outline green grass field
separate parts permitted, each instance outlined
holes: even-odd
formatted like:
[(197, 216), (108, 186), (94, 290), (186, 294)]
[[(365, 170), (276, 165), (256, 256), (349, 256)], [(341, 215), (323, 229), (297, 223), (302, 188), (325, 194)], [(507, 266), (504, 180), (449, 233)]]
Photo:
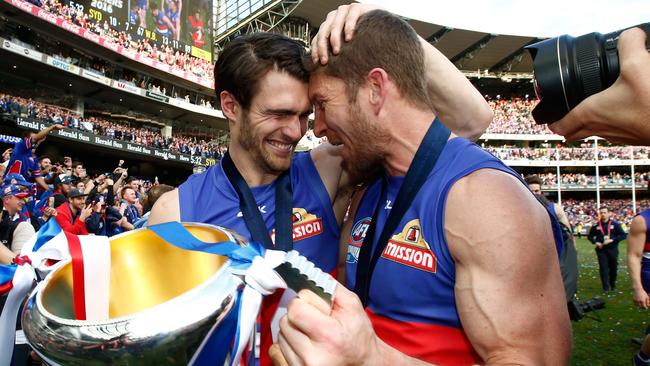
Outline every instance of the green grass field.
[[(579, 267), (578, 298), (584, 300), (598, 296), (606, 300), (606, 308), (597, 312), (603, 322), (584, 317), (581, 321), (572, 323), (574, 344), (572, 365), (605, 365), (610, 366), (631, 365), (631, 356), (638, 351), (638, 346), (631, 343), (631, 337), (642, 337), (650, 316), (649, 311), (636, 308), (632, 301), (632, 292), (626, 262), (627, 242), (622, 242), (619, 246), (619, 262), (617, 288), (616, 293), (603, 294), (599, 276), (597, 260), (593, 246), (585, 239), (577, 239)], [(595, 313), (591, 312), (586, 315), (591, 317)]]

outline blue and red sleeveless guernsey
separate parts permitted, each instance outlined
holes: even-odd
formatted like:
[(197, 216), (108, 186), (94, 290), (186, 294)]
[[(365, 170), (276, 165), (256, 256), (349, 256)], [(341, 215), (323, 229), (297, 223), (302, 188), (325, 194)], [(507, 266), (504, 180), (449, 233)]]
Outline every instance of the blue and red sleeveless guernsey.
[[(323, 270), (335, 276), (338, 261), (340, 229), (335, 217), (329, 196), (309, 153), (296, 153), (292, 161), (290, 172), (293, 192), (293, 242), (294, 248)], [(219, 164), (210, 168), (205, 173), (192, 175), (179, 188), (179, 196), (181, 221), (209, 223), (233, 229), (250, 241), (251, 237), (240, 211), (238, 195)], [(271, 322), (279, 320), (274, 318), (282, 292), (276, 291), (275, 295), (265, 298), (261, 316), (260, 365), (272, 365), (268, 356), (268, 348), (272, 344), (271, 331)], [(269, 233), (273, 238), (275, 223), (275, 181), (274, 183), (251, 188)]]
[(644, 290), (648, 293), (650, 293), (650, 209), (647, 209), (638, 214), (644, 218), (646, 227), (646, 237), (644, 245), (642, 257), (641, 276), (641, 280)]
[(34, 154), (34, 145), (31, 137), (25, 137), (15, 144), (14, 148), (9, 161), (5, 175), (15, 173), (22, 175), (29, 183), (34, 183), (36, 178), (40, 177), (41, 175), (40, 169), (37, 158)]
[[(447, 195), (453, 184), (461, 178), (477, 170), (486, 168), (500, 170), (521, 179), (519, 175), (493, 156), (464, 138), (454, 138), (447, 142), (435, 166), (391, 237), (376, 265), (370, 286), (367, 311), (377, 335), (384, 341), (401, 352), (424, 361), (440, 365), (471, 365), (483, 362), (473, 348), (462, 328), (456, 306), (454, 294), (455, 278), (455, 265), (446, 242), (443, 220)], [(346, 260), (348, 288), (354, 288), (359, 254), (361, 246), (381, 194), (381, 185), (379, 180), (368, 188), (355, 215), (348, 243), (348, 251)], [(377, 217), (378, 223), (373, 248), (405, 177), (388, 177), (387, 196)]]

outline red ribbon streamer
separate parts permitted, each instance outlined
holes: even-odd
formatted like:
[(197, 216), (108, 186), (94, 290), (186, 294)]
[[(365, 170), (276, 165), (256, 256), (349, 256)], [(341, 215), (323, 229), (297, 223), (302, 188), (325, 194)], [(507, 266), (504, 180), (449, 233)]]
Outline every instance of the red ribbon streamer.
[(83, 255), (80, 241), (77, 235), (66, 232), (64, 232), (67, 239), (72, 260), (73, 282), (73, 299), (75, 319), (80, 320), (86, 320), (85, 297), (84, 268)]

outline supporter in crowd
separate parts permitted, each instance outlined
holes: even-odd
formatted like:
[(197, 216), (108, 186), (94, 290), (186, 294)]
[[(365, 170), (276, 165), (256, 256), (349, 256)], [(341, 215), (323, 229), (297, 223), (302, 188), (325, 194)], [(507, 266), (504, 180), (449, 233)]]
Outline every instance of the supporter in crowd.
[(133, 225), (138, 221), (141, 215), (136, 205), (138, 203), (138, 199), (136, 195), (136, 190), (131, 187), (133, 186), (127, 185), (122, 190), (122, 201), (120, 209), (120, 213), (126, 217), (128, 222)]
[(589, 241), (596, 246), (596, 253), (598, 258), (599, 270), (603, 291), (607, 292), (616, 290), (616, 285), (618, 262), (618, 246), (619, 242), (625, 239), (627, 235), (618, 222), (611, 219), (611, 215), (607, 207), (601, 205), (599, 212), (599, 219), (598, 223), (592, 226), (588, 236)]
[(114, 200), (114, 202), (107, 202), (106, 213), (105, 211), (106, 219), (106, 228), (108, 236), (112, 236), (128, 231), (133, 230), (134, 226), (128, 221), (128, 217), (125, 215), (126, 211), (127, 205), (123, 203), (119, 200)]
[(22, 247), (31, 237), (36, 231), (29, 221), (23, 221), (17, 219), (29, 194), (22, 189), (17, 185), (10, 184), (2, 187), (0, 194), (0, 198), (2, 201), (2, 211), (0, 214), (0, 240), (3, 244), (0, 248), (0, 264), (7, 264), (11, 262), (15, 255), (19, 253)]
[(72, 188), (73, 178), (69, 175), (61, 173), (57, 176), (54, 181), (54, 192), (53, 196), (54, 200), (53, 207), (57, 208), (61, 205), (67, 202), (67, 196)]
[(87, 235), (88, 231), (86, 225), (86, 221), (93, 213), (93, 207), (86, 204), (86, 196), (88, 195), (77, 189), (71, 189), (68, 193), (68, 202), (56, 208), (57, 213), (56, 220), (63, 231), (78, 235)]
[(91, 215), (86, 219), (86, 225), (87, 231), (91, 234), (108, 236), (106, 223), (105, 212), (106, 207), (103, 198), (98, 195), (89, 203), (92, 210)]
[(34, 152), (37, 146), (46, 138), (48, 134), (54, 130), (59, 130), (64, 127), (57, 125), (52, 125), (36, 133), (30, 132), (28, 136), (15, 144), (5, 175), (12, 173), (20, 174), (32, 183), (36, 183), (44, 190), (50, 189), (41, 175), (38, 159)]
[(47, 183), (51, 183), (51, 181), (53, 178), (53, 174), (52, 170), (53, 166), (51, 160), (49, 156), (48, 156), (43, 155), (39, 157), (39, 165), (41, 174)]
[[(77, 161), (72, 163), (72, 174), (73, 182), (76, 184), (80, 182), (83, 182), (86, 176), (86, 170), (85, 170), (82, 162)], [(83, 191), (83, 187), (81, 190)]]

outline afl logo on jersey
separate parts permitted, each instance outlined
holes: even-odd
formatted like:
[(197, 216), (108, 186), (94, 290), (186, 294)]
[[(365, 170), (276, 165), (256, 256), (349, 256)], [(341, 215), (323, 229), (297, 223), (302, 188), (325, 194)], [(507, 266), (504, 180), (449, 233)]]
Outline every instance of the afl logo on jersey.
[(353, 226), (350, 233), (348, 241), (348, 252), (346, 258), (346, 263), (354, 263), (358, 262), (358, 258), (361, 246), (368, 230), (369, 226), (371, 222), (371, 217), (365, 217), (356, 222)]
[(437, 259), (429, 245), (422, 236), (420, 223), (418, 218), (407, 223), (404, 227), (401, 232), (392, 236), (382, 253), (382, 257), (395, 262), (432, 273), (436, 273), (437, 263)]

